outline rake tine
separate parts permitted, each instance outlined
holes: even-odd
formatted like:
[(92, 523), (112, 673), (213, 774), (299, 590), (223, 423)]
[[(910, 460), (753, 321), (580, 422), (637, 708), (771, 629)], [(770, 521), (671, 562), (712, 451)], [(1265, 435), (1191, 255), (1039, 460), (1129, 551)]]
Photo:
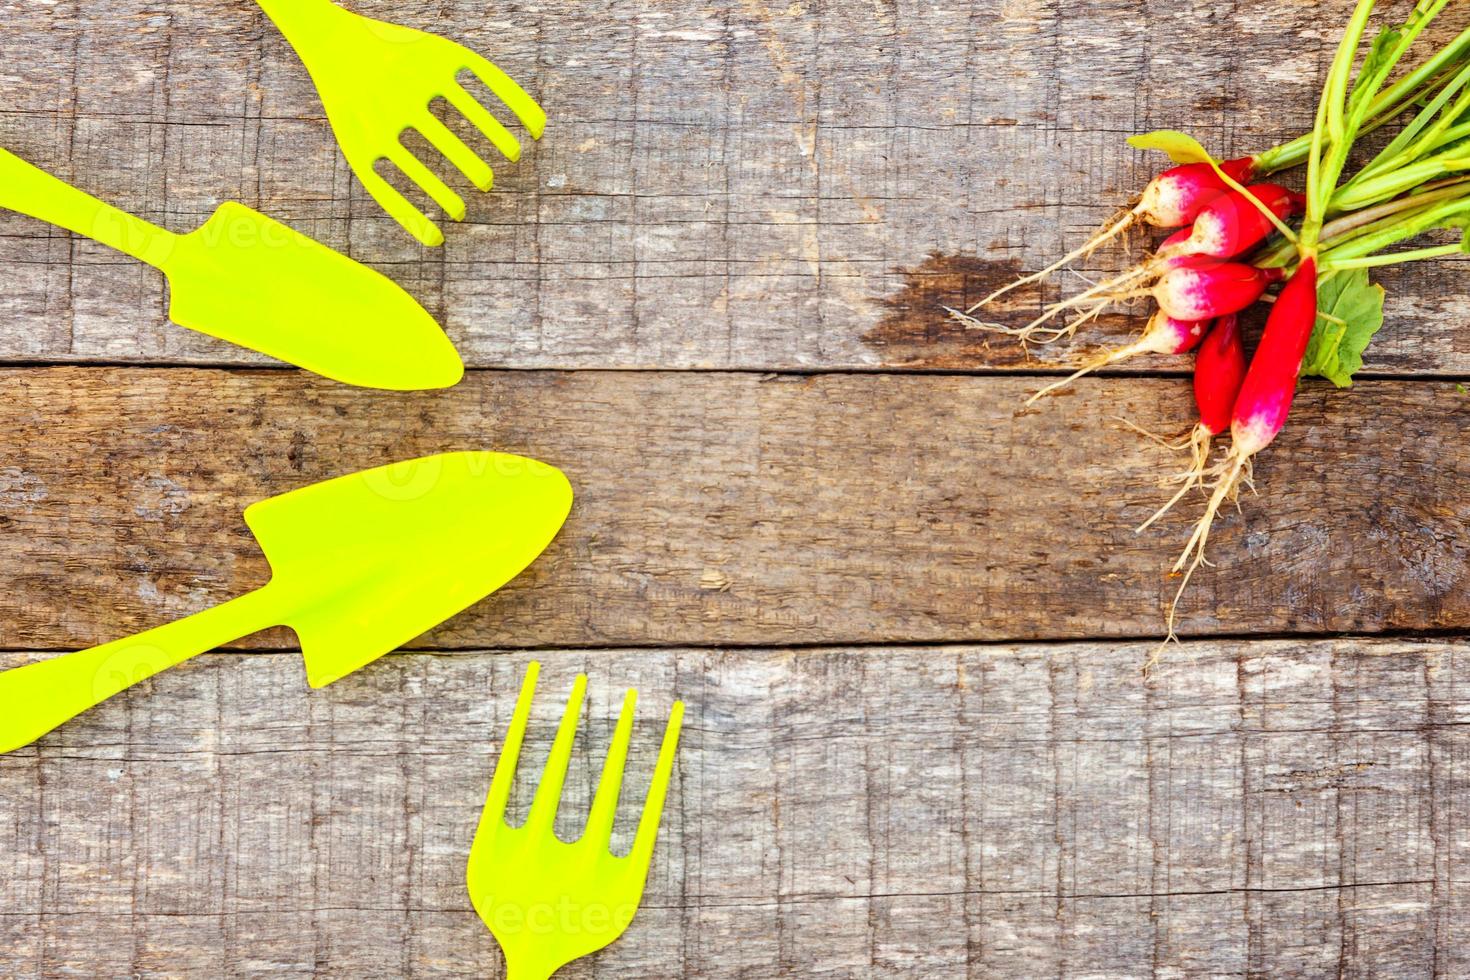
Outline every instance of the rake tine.
[(576, 679), (544, 770), (541, 781), (537, 788), (525, 826), (531, 829), (549, 829), (554, 822), (570, 758), (587, 681), (586, 674), (579, 674)]
[(544, 131), (546, 116), (544, 111), (517, 83), (492, 63), (475, 53), (467, 51), (465, 66), (511, 110), (534, 138), (539, 140)]
[(369, 166), (360, 170), (359, 175), (365, 188), (386, 212), (423, 244), (430, 247), (436, 247), (443, 244), (444, 236), (437, 226), (432, 222), (395, 188)]
[(430, 197), (448, 217), (457, 222), (464, 220), (467, 210), (464, 200), (400, 143), (388, 153), (387, 158)]
[(478, 130), (506, 157), (512, 161), (518, 160), (521, 154), (520, 141), (513, 135), (463, 87), (457, 83), (444, 92), (444, 98)]
[(436, 117), (427, 114), (415, 127), (424, 138), (455, 167), (481, 192), (489, 191), (493, 183), (493, 172), (490, 166), (455, 133)]
[(528, 721), (540, 667), (539, 662), (532, 661), (528, 666), (508, 731), (495, 769), (482, 818), (482, 826), (486, 826), (491, 821), (502, 820), (509, 798)]
[(682, 700), (674, 703), (663, 739), (652, 782), (638, 826), (634, 843), (630, 856), (636, 865), (646, 870), (650, 862), (660, 823), (668, 785), (671, 777), (676, 749), (682, 725), (684, 706)]
[(637, 691), (630, 688), (625, 696), (612, 742), (608, 752), (583, 836), (604, 844), (610, 839), (622, 783), (624, 768), (632, 730)]

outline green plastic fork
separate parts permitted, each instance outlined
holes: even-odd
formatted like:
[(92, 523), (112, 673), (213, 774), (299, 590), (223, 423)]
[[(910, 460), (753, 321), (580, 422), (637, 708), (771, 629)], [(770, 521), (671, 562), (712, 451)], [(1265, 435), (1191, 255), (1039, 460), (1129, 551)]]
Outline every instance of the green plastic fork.
[(377, 161), (384, 158), (421, 189), (455, 222), (465, 219), (465, 201), (405, 147), (400, 137), (414, 129), (481, 191), (489, 191), (493, 181), (492, 167), (429, 110), (431, 101), (441, 96), (512, 162), (520, 157), (520, 142), (456, 80), (460, 71), (469, 70), (514, 113), (535, 140), (542, 136), (547, 116), (523, 89), (492, 63), (461, 45), (432, 34), (356, 15), (325, 0), (256, 0), (305, 63), (347, 162), (372, 196), (401, 226), (426, 246), (442, 245), (444, 235), (432, 222), (374, 169)]
[(507, 960), (507, 980), (548, 980), (560, 967), (609, 945), (627, 929), (641, 903), (682, 725), (683, 702), (673, 703), (650, 788), (629, 855), (615, 856), (609, 846), (632, 728), (636, 690), (627, 691), (583, 835), (572, 844), (558, 840), (553, 829), (586, 686), (586, 675), (578, 675), (524, 825), (509, 827), (505, 815), (540, 666), (532, 661), (526, 674), (469, 857), (466, 881), (474, 907), (499, 944)]

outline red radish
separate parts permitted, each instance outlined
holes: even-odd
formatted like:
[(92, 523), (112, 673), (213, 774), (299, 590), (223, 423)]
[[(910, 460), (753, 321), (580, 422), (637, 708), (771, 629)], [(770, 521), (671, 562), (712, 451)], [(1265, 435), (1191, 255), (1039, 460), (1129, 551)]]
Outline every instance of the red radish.
[[(1160, 255), (1179, 253), (1207, 255), (1219, 258), (1231, 258), (1248, 250), (1263, 240), (1274, 230), (1274, 226), (1258, 206), (1247, 200), (1244, 194), (1228, 190), (1208, 202), (1195, 217), (1188, 237), (1178, 242), (1179, 235), (1171, 236), (1160, 250)], [(1302, 211), (1305, 204), (1305, 197), (1279, 185), (1264, 183), (1247, 188), (1251, 196), (1279, 219)]]
[(1300, 265), (1275, 302), (1259, 345), (1251, 362), (1235, 404), (1231, 425), (1233, 456), (1250, 457), (1270, 444), (1284, 425), (1293, 399), (1303, 359), (1317, 316), (1316, 258), (1308, 256)]
[(1246, 370), (1245, 353), (1236, 313), (1218, 319), (1197, 354), (1193, 388), (1200, 419), (1199, 425), (1208, 438), (1222, 433), (1229, 427), (1234, 408)]
[(1148, 272), (1154, 272), (1185, 266), (1209, 264), (1206, 260), (1216, 260), (1222, 257), (1194, 252), (1191, 248), (1195, 225), (1188, 225), (1176, 231), (1161, 242), (1152, 261), (1141, 264), (1138, 268)]
[(1271, 443), (1284, 425), (1294, 396), (1305, 351), (1317, 319), (1317, 281), (1315, 256), (1305, 257), (1274, 303), (1260, 342), (1248, 368), (1232, 410), (1230, 427), (1232, 443), (1205, 511), (1173, 570), (1186, 572), (1169, 614), (1169, 636), (1173, 636), (1174, 610), (1194, 570), (1203, 562), (1208, 536), (1215, 515), (1227, 499), (1233, 499), (1242, 480), (1249, 481), (1248, 468), (1253, 456)]
[(1179, 262), (1162, 276), (1152, 291), (1162, 310), (1171, 317), (1189, 321), (1209, 320), (1245, 309), (1259, 298), (1268, 284), (1282, 278), (1281, 269), (1261, 269), (1241, 263), (1224, 262), (1205, 256), (1190, 256)]
[(1188, 436), (1174, 448), (1190, 450), (1191, 462), (1190, 468), (1175, 478), (1183, 484), (1173, 497), (1136, 530), (1142, 532), (1164, 515), (1195, 485), (1202, 483), (1207, 474), (1212, 438), (1225, 431), (1230, 425), (1233, 409), (1246, 369), (1245, 353), (1236, 313), (1218, 319), (1197, 352), (1194, 376), (1194, 389), (1199, 421)]
[[(1173, 167), (1157, 175), (1146, 187), (1135, 205), (1118, 219), (1095, 234), (1085, 243), (1044, 269), (1004, 286), (967, 308), (964, 314), (969, 315), (1004, 294), (1020, 286), (1041, 280), (1070, 262), (1089, 254), (1139, 221), (1159, 228), (1171, 228), (1190, 223), (1207, 203), (1228, 189), (1228, 185), (1209, 163), (1191, 163)], [(1246, 183), (1254, 173), (1255, 160), (1252, 156), (1221, 162), (1220, 169), (1237, 183)]]
[(1181, 228), (1171, 234), (1161, 242), (1156, 251), (1156, 255), (1161, 256), (1174, 254), (1181, 251), (1179, 247), (1190, 241), (1193, 231), (1193, 224)]
[[(1080, 326), (1101, 314), (1112, 303), (1153, 295), (1172, 318), (1196, 322), (1241, 309), (1255, 301), (1268, 283), (1281, 278), (1280, 269), (1259, 270), (1245, 264), (1228, 264), (1210, 256), (1187, 254), (1162, 255), (1165, 248), (1184, 241), (1188, 231), (1182, 230), (1164, 242), (1160, 255), (1104, 282), (1097, 283), (1082, 292), (1046, 307), (1040, 315), (1021, 328), (1011, 328), (996, 324), (984, 324), (965, 318), (972, 325), (1017, 337), (1024, 343), (1043, 333), (1047, 343), (1072, 334)], [(1087, 310), (1064, 327), (1045, 327), (1047, 323), (1066, 310)], [(1142, 282), (1156, 278), (1153, 287), (1143, 287)], [(1180, 316), (1192, 304), (1197, 312)]]
[[(1248, 202), (1244, 193), (1228, 191), (1212, 199), (1195, 218), (1194, 223), (1173, 233), (1160, 246), (1154, 258), (1046, 309), (1042, 316), (1015, 333), (1024, 340), (1061, 311), (1092, 305), (1092, 313), (1078, 322), (1085, 322), (1111, 302), (1141, 295), (1133, 290), (1140, 281), (1166, 274), (1174, 268), (1200, 268), (1200, 260), (1227, 259), (1258, 245), (1275, 228), (1259, 207)], [(1305, 205), (1303, 196), (1275, 184), (1260, 184), (1248, 189), (1253, 197), (1279, 218), (1298, 211)], [(1169, 312), (1184, 319), (1205, 319), (1241, 308), (1258, 298), (1259, 291), (1247, 290), (1236, 301), (1242, 306), (1210, 306), (1185, 314), (1182, 299)], [(1072, 333), (1077, 323), (1054, 332), (1057, 336)]]
[[(1151, 225), (1162, 228), (1171, 228), (1190, 223), (1210, 201), (1227, 190), (1228, 186), (1209, 163), (1192, 163), (1174, 167), (1159, 174), (1145, 189), (1132, 213)], [(1253, 175), (1255, 163), (1252, 157), (1221, 162), (1220, 169), (1238, 183), (1245, 183)]]
[(1162, 311), (1158, 311), (1151, 318), (1142, 336), (1133, 343), (1106, 353), (1094, 359), (1069, 376), (1044, 387), (1026, 400), (1028, 405), (1049, 393), (1067, 385), (1078, 378), (1100, 368), (1140, 354), (1181, 354), (1192, 350), (1202, 339), (1206, 323), (1173, 319)]

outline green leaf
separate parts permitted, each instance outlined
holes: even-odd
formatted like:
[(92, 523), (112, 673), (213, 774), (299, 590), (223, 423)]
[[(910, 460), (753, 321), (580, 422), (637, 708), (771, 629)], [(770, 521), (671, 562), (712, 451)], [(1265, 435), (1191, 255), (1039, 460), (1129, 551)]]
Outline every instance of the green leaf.
[(1369, 90), (1365, 83), (1375, 88), (1403, 53), (1394, 49), (1403, 37), (1404, 28), (1409, 25), (1384, 27), (1374, 39), (1353, 83), (1350, 95), (1350, 105), (1356, 105), (1368, 94)]
[(1156, 150), (1166, 153), (1174, 163), (1183, 164), (1215, 161), (1194, 138), (1183, 132), (1172, 130), (1160, 130), (1144, 134), (1131, 136), (1126, 140), (1130, 146), (1142, 150)]
[(1361, 369), (1363, 353), (1383, 323), (1384, 288), (1369, 282), (1368, 269), (1355, 269), (1333, 275), (1318, 286), (1318, 318), (1304, 358), (1302, 375), (1323, 377), (1343, 388), (1351, 386), (1354, 373)]

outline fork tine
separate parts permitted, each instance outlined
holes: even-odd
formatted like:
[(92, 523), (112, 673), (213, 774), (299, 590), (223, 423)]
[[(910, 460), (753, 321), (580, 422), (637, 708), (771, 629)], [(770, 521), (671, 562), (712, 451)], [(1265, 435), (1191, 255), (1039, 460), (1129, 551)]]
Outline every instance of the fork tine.
[(370, 167), (359, 170), (359, 176), (366, 190), (392, 218), (423, 244), (431, 248), (444, 244), (444, 236), (437, 226), (432, 222), (395, 188)]
[(482, 825), (489, 821), (502, 820), (509, 798), (517, 767), (518, 759), (526, 730), (540, 667), (539, 662), (532, 661), (527, 668), (509, 728), (495, 769), (482, 818)]
[(539, 140), (544, 130), (546, 119), (545, 112), (518, 84), (490, 61), (471, 51), (467, 51), (465, 66), (511, 110), (534, 138)]
[(636, 833), (634, 844), (630, 855), (635, 865), (646, 870), (650, 862), (659, 827), (682, 724), (684, 704), (680, 701), (674, 703), (663, 739), (653, 778)]
[(493, 172), (490, 166), (456, 134), (433, 115), (426, 114), (416, 127), (422, 136), (453, 165), (478, 189), (483, 192), (490, 191), (493, 181)]
[(610, 839), (622, 782), (624, 768), (632, 730), (637, 691), (630, 688), (625, 695), (613, 740), (608, 752), (583, 836), (599, 844), (604, 844)]
[(398, 167), (410, 180), (421, 188), (440, 208), (448, 217), (457, 222), (463, 220), (467, 211), (465, 201), (402, 145), (398, 144), (389, 153), (387, 158)]
[(521, 154), (521, 143), (486, 109), (462, 86), (456, 83), (444, 92), (445, 99), (478, 130), (507, 158), (513, 162), (519, 159)]
[(549, 830), (555, 818), (569, 762), (587, 681), (586, 674), (579, 674), (576, 679), (544, 770), (541, 781), (536, 790), (525, 826), (532, 829)]

